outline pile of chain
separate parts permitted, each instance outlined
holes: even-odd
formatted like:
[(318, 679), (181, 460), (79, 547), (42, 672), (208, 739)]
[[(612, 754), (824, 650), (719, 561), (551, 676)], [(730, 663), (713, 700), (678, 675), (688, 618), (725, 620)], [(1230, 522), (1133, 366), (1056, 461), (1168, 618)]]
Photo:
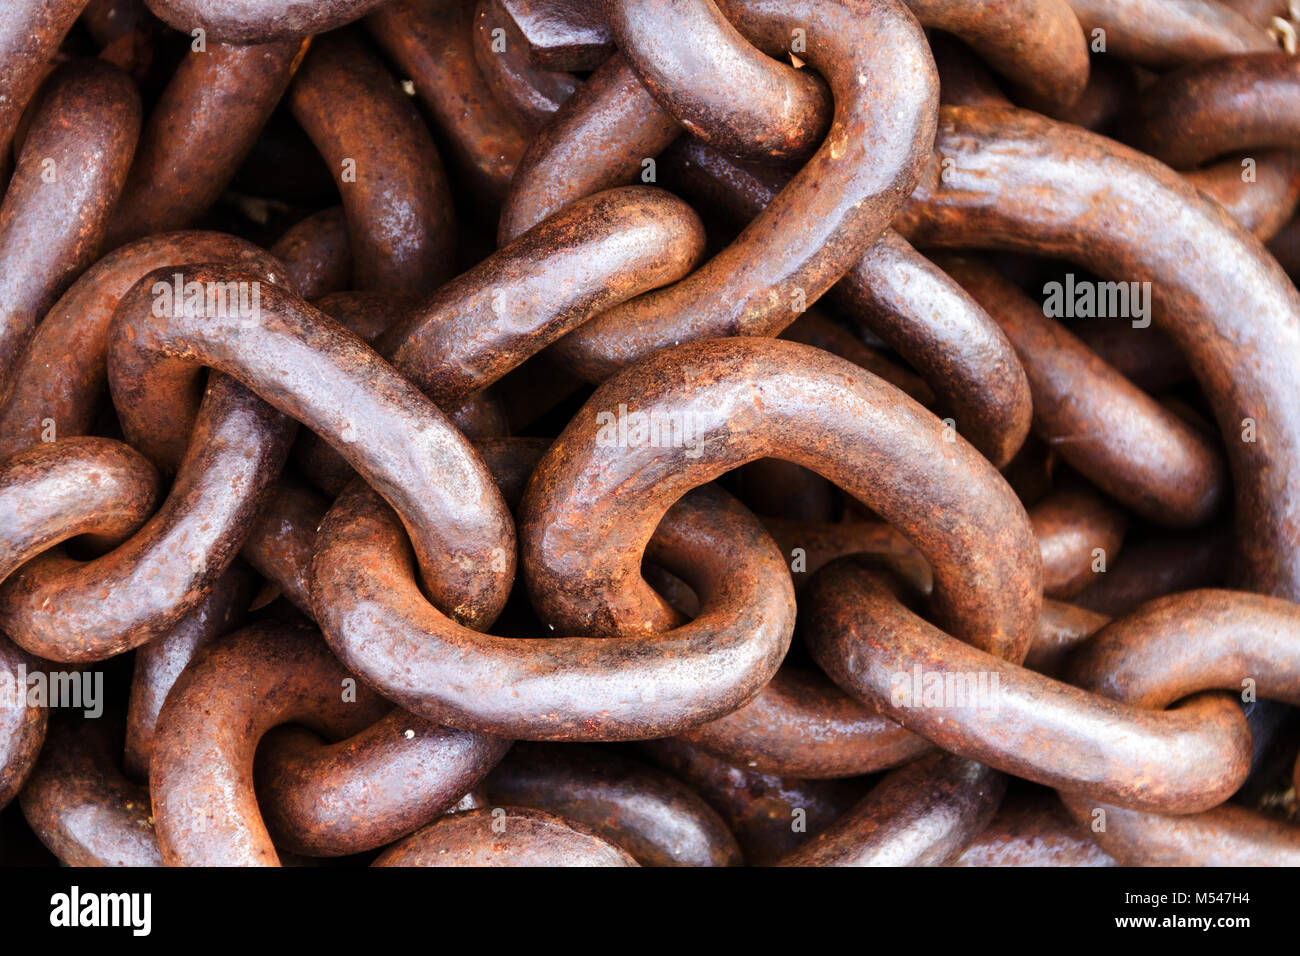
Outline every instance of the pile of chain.
[(77, 865), (729, 865), (1300, 864), (1300, 719), (1300, 178), (1300, 3), (1261, 0), (7, 0), (0, 12), (0, 540), (0, 861), (53, 856)]

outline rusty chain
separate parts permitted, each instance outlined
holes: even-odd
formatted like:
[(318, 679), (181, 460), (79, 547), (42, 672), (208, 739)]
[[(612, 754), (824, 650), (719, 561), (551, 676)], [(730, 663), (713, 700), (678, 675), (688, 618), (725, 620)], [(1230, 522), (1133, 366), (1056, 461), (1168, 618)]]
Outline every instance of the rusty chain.
[(0, 13), (0, 798), (59, 862), (74, 866), (313, 865), (327, 858), (378, 866), (1300, 865), (1300, 291), (1300, 4), (1276, 0), (344, 0), (11, 0)]

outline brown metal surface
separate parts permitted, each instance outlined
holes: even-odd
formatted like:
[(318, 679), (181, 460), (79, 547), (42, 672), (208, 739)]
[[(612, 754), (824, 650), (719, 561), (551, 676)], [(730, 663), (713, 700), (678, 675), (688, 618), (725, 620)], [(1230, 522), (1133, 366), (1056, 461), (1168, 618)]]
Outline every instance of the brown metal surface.
[(257, 44), (313, 35), (335, 29), (361, 17), (386, 0), (317, 0), (307, 4), (290, 0), (146, 0), (150, 10), (167, 24), (188, 35), (193, 29), (203, 29), (212, 39), (235, 44)]
[[(240, 378), (261, 396), (326, 438), (361, 475), (385, 492), (410, 531), (429, 592), (458, 620), (486, 628), (501, 610), (514, 572), (514, 524), (482, 461), (433, 404), (352, 334), (290, 293), (269, 284), (260, 286), (262, 321), (253, 322), (235, 315), (204, 315), (205, 308), (161, 318), (152, 314), (154, 282), (171, 282), (170, 272), (162, 270), (146, 275), (121, 302), (110, 335), (110, 378), (126, 434), (158, 459), (169, 460), (186, 436), (185, 405), (205, 364)], [(184, 280), (205, 286), (233, 281), (257, 282), (256, 276), (210, 265), (188, 268)]]
[(28, 560), (62, 542), (79, 535), (92, 535), (104, 546), (111, 547), (134, 533), (151, 515), (158, 501), (159, 477), (151, 463), (132, 448), (107, 438), (81, 437), (31, 447), (2, 461), (0, 470), (0, 582), (6, 579)]
[(203, 648), (236, 628), (247, 612), (255, 594), (255, 576), (241, 561), (234, 561), (203, 599), (168, 631), (137, 650), (127, 713), (123, 769), (134, 779), (147, 782), (157, 719), (167, 695), (179, 676)]
[(632, 856), (580, 824), (541, 811), (515, 808), (485, 808), (447, 816), (385, 851), (372, 865), (379, 866), (614, 867), (638, 865)]
[(627, 187), (599, 193), (570, 204), (467, 272), (444, 285), (376, 344), (394, 366), (441, 406), (458, 401), (491, 384), (527, 358), (596, 315), (631, 298), (687, 276), (703, 252), (703, 229), (691, 208), (668, 192), (648, 187)]
[(1227, 580), (1232, 542), (1231, 529), (1221, 524), (1196, 532), (1173, 532), (1144, 536), (1136, 540), (1130, 534), (1117, 562), (1107, 564), (1107, 572), (1073, 598), (1074, 603), (1094, 611), (1118, 617), (1157, 597), (1203, 587), (1221, 586)]
[(448, 725), (537, 740), (620, 740), (663, 736), (697, 725), (736, 708), (768, 680), (786, 651), (793, 626), (793, 597), (784, 564), (756, 519), (725, 494), (706, 488), (677, 503), (665, 518), (647, 556), (688, 582), (701, 596), (701, 613), (694, 621), (656, 636), (640, 630), (616, 637), (504, 638), (479, 634), (456, 624), (427, 602), (415, 583), (408, 544), (392, 513), (373, 492), (353, 487), (341, 496), (321, 527), (313, 569), (313, 601), (318, 621), (338, 657), (407, 710)]
[(301, 220), (285, 232), (271, 249), (271, 254), (285, 266), (287, 279), (286, 284), (297, 291), (306, 301), (313, 302), (328, 294), (345, 290), (351, 283), (352, 263), (345, 215), (342, 207), (330, 207)]
[(365, 20), (368, 30), (405, 77), (412, 81), (417, 95), (448, 140), (455, 162), (473, 192), (483, 201), (499, 200), (506, 192), (529, 142), (524, 132), (498, 104), (475, 62), (471, 27), (474, 7), (472, 0), (392, 0), (383, 4)]
[(163, 862), (154, 830), (148, 787), (128, 780), (118, 766), (112, 749), (121, 740), (112, 733), (112, 720), (69, 721), (60, 719), (52, 725), (41, 757), (20, 797), (23, 813), (33, 830), (65, 866), (96, 866), (160, 867)]
[(261, 811), (278, 847), (309, 856), (338, 856), (377, 848), (394, 842), (455, 806), (463, 795), (478, 785), (511, 746), (507, 739), (437, 726), (396, 708), (391, 713), (360, 732), (330, 745), (310, 729), (286, 726), (270, 734), (258, 751), (254, 774)]
[[(728, 154), (769, 159), (808, 155), (825, 134), (831, 120), (830, 100), (823, 82), (813, 72), (803, 72), (768, 57), (748, 43), (712, 0), (692, 0), (667, 4), (653, 0), (601, 0), (616, 45), (659, 104), (686, 130)], [(735, 95), (737, 89), (746, 91), (742, 98)]]
[(524, 150), (510, 179), (497, 232), (498, 245), (503, 246), (576, 199), (638, 180), (645, 160), (654, 158), (680, 134), (680, 125), (658, 105), (625, 58), (616, 53), (573, 94)]
[(888, 774), (858, 804), (799, 849), (779, 862), (785, 866), (940, 866), (955, 857), (991, 821), (1006, 790), (1006, 777), (980, 764), (949, 754), (933, 754)]
[(897, 211), (897, 203), (913, 189), (931, 143), (938, 82), (932, 61), (917, 22), (893, 0), (850, 9), (824, 0), (808, 0), (795, 10), (769, 0), (731, 0), (720, 7), (745, 38), (767, 52), (784, 49), (793, 28), (805, 28), (823, 39), (808, 50), (809, 61), (829, 83), (835, 103), (834, 121), (822, 144), (792, 180), (727, 248), (680, 282), (612, 309), (561, 341), (557, 353), (571, 369), (593, 381), (601, 380), (623, 365), (677, 342), (728, 335), (774, 335), (798, 316), (800, 301), (815, 302), (879, 237)]
[(501, 8), (498, 0), (478, 0), (474, 17), (474, 49), (475, 61), (499, 104), (512, 114), (518, 124), (533, 133), (546, 123), (579, 86), (579, 81), (569, 73), (536, 69), (529, 61), (527, 43)]
[[(1261, 592), (1300, 597), (1300, 553), (1287, 542), (1300, 516), (1300, 474), (1288, 466), (1300, 453), (1300, 381), (1290, 371), (1300, 360), (1300, 294), (1258, 241), (1238, 227), (1225, 212), (1159, 163), (1078, 128), (1056, 124), (1026, 112), (942, 107), (936, 154), (954, 159), (952, 182), (940, 182), (937, 167), (911, 197), (897, 226), (909, 239), (950, 247), (1014, 248), (1073, 259), (1106, 279), (1150, 282), (1155, 321), (1179, 343), (1213, 407), (1223, 436), (1235, 486), (1238, 570), (1242, 580)], [(1264, 441), (1243, 442), (1243, 420), (1248, 418), (1267, 434)], [(1113, 221), (1126, 221), (1125, 230), (1112, 229)]]
[[(1094, 693), (1140, 707), (1161, 707), (1214, 688), (1240, 695), (1247, 679), (1260, 697), (1300, 703), (1299, 607), (1289, 602), (1261, 595), (1215, 590), (1198, 590), (1156, 600), (1101, 630), (1075, 657), (1068, 671), (1069, 680)], [(1089, 828), (1089, 832), (1105, 851), (1126, 865), (1293, 866), (1300, 864), (1300, 827), (1227, 803), (1206, 812), (1169, 817), (1106, 806), (1082, 793), (1062, 793), (1063, 800), (1076, 819), (1091, 825), (1096, 807), (1106, 808), (1105, 829)]]
[(1255, 161), (1254, 176), (1247, 177), (1245, 160), (1229, 158), (1199, 170), (1190, 171), (1184, 176), (1200, 190), (1218, 201), (1236, 221), (1266, 243), (1291, 220), (1300, 202), (1300, 156), (1287, 150), (1259, 151), (1258, 155), (1245, 158)]
[(39, 667), (38, 660), (0, 636), (0, 679), (4, 684), (4, 692), (0, 697), (0, 807), (6, 806), (22, 788), (40, 753), (46, 733), (48, 717), (48, 710), (39, 704), (30, 702), (24, 682), (27, 676)]
[(1086, 34), (1093, 38), (1097, 29), (1104, 30), (1107, 52), (1153, 69), (1168, 70), (1184, 64), (1217, 56), (1253, 51), (1268, 51), (1276, 48), (1276, 43), (1264, 28), (1256, 25), (1217, 0), (1068, 0)]
[[(1170, 526), (1195, 526), (1212, 518), (1226, 494), (1227, 470), (1217, 449), (1207, 438), (1120, 376), (1057, 322), (1046, 317), (1042, 308), (989, 266), (975, 260), (943, 256), (936, 262), (957, 279), (1000, 325), (1015, 348), (1028, 377), (1033, 400), (1033, 428), (1066, 463), (1141, 516)], [(1095, 321), (1124, 321), (1123, 316)]]
[[(0, 88), (6, 92), (0, 103), (0, 157), (8, 152), (23, 113), (37, 89), (55, 63), (58, 47), (86, 4), (86, 0), (14, 0), (6, 5), (5, 15), (0, 21)], [(6, 168), (7, 160), (0, 158), (0, 171)]]
[(613, 37), (600, 5), (579, 0), (498, 0), (501, 10), (527, 44), (531, 61), (540, 68), (552, 70), (593, 71), (607, 60), (613, 51)]
[[(548, 452), (535, 473), (520, 512), (521, 556), (529, 591), (541, 616), (555, 626), (590, 634), (651, 633), (673, 624), (673, 614), (639, 577), (640, 555), (669, 504), (686, 492), (747, 461), (775, 455), (823, 474), (899, 529), (932, 562), (936, 603), (942, 617), (971, 642), (1016, 660), (1022, 659), (1031, 639), (1041, 587), (1039, 552), (1022, 506), (991, 466), (958, 436), (952, 444), (941, 439), (943, 424), (899, 391), (844, 360), (796, 343), (760, 338), (737, 338), (684, 345), (652, 356), (600, 387)], [(600, 412), (615, 418), (621, 409), (680, 423), (677, 440), (619, 441), (600, 426)], [(959, 523), (963, 529), (959, 548), (951, 529)], [(996, 593), (981, 585), (982, 581), (999, 581)]]
[(1087, 836), (1087, 829), (1072, 821), (1056, 799), (1047, 791), (1036, 790), (1030, 794), (1009, 794), (990, 824), (948, 865), (957, 867), (1048, 866), (1116, 866), (1117, 862), (1102, 850)]
[(937, 0), (906, 0), (908, 7), (926, 27), (944, 30), (964, 40), (994, 69), (1012, 80), (1020, 100), (1032, 108), (1046, 110), (1067, 108), (1081, 96), (1089, 75), (1088, 49), (1084, 33), (1067, 0), (980, 0), (958, 4)]
[(1297, 0), (99, 0), (11, 0), (0, 21), (0, 809), (0, 865), (30, 858), (73, 865), (1299, 865), (1293, 707), (1300, 707), (1300, 377), (1300, 129), (1295, 116)]
[(57, 439), (85, 434), (93, 428), (107, 393), (107, 341), (109, 324), (121, 299), (136, 282), (151, 271), (171, 265), (182, 269), (189, 263), (223, 261), (235, 268), (277, 277), (283, 272), (282, 264), (254, 245), (229, 235), (206, 231), (170, 233), (138, 240), (105, 256), (78, 279), (44, 316), (14, 373), (11, 392), (0, 408), (0, 458), (40, 441), (49, 434), (48, 424), (52, 422)]
[(865, 788), (860, 780), (806, 780), (775, 776), (725, 762), (676, 738), (646, 742), (638, 746), (652, 761), (690, 785), (721, 814), (736, 837), (748, 865), (767, 865), (775, 862), (836, 820), (857, 802)]
[[(875, 705), (849, 696), (819, 670), (785, 664), (753, 700), (724, 717), (676, 737), (738, 766), (770, 774), (818, 779), (854, 777), (902, 765), (932, 750), (932, 744), (896, 723)], [(1070, 651), (1109, 620), (1104, 616), (1055, 601), (1045, 600), (1025, 666), (1055, 677)], [(859, 546), (846, 548), (844, 554), (869, 549)]]
[(0, 399), (8, 393), (14, 365), (31, 336), (36, 323), (57, 298), (98, 255), (114, 207), (122, 191), (140, 130), (140, 99), (131, 80), (117, 68), (98, 60), (75, 60), (58, 67), (46, 84), (0, 207)]
[[(1251, 754), (1249, 732), (1238, 707), (1221, 696), (1201, 697), (1172, 712), (1119, 704), (1065, 683), (1032, 672), (947, 636), (905, 607), (888, 579), (849, 559), (825, 567), (808, 592), (814, 621), (805, 637), (815, 660), (837, 684), (945, 749), (1022, 777), (1128, 807), (1188, 813), (1220, 805), (1245, 780)], [(983, 674), (986, 699), (943, 696), (946, 684)], [(935, 700), (906, 689), (925, 680), (925, 696), (936, 686)]]
[(529, 807), (554, 813), (587, 826), (610, 842), (625, 849), (643, 866), (731, 866), (740, 864), (740, 851), (730, 830), (714, 810), (690, 788), (666, 774), (638, 762), (594, 747), (579, 745), (562, 746), (518, 743), (483, 783), (489, 806)]
[(1070, 484), (1059, 480), (1053, 489), (1029, 509), (1029, 516), (1039, 543), (1043, 564), (1043, 588), (1045, 596), (1053, 598), (1070, 598), (1082, 591), (1120, 555), (1127, 522), (1126, 514), (1081, 482)]
[(381, 62), (358, 38), (344, 33), (314, 40), (286, 98), (294, 117), (309, 134), (333, 174), (342, 197), (352, 251), (354, 288), (418, 299), (433, 290), (454, 271), (455, 226), (449, 187), (434, 142), (420, 115)]
[(107, 249), (147, 235), (189, 227), (213, 204), (229, 184), (288, 85), (306, 45), (304, 41), (288, 40), (255, 46), (216, 44), (202, 52), (191, 51), (179, 66), (144, 125), (136, 155), (108, 232)]
[(384, 715), (389, 706), (361, 684), (348, 699), (347, 673), (330, 654), (315, 631), (266, 622), (247, 628), (216, 644), (183, 672), (159, 714), (150, 769), (150, 790), (159, 845), (166, 865), (278, 865), (279, 859), (261, 817), (254, 791), (254, 753), (261, 736), (280, 723), (298, 723), (331, 737), (342, 738), (360, 732)]
[(236, 555), (266, 487), (283, 464), (292, 435), (292, 424), (233, 380), (219, 376), (208, 386), (192, 436), (165, 503), (131, 538), (109, 553), (84, 563), (56, 549), (40, 555), (9, 576), (0, 589), (0, 626), (13, 640), (37, 655), (59, 661), (97, 661), (121, 653), (166, 633), (202, 600)]
[[(972, 297), (890, 228), (859, 262), (852, 266), (827, 295), (918, 370), (940, 397), (962, 433), (996, 465), (1004, 465), (1022, 444), (1030, 425), (1030, 389), (1008, 339)], [(680, 185), (695, 199), (719, 206), (738, 224), (748, 224), (777, 195), (785, 177), (741, 164), (693, 139), (679, 140), (668, 156)], [(783, 334), (805, 322), (808, 312)]]
[(1190, 168), (1228, 152), (1276, 149), (1295, 150), (1300, 144), (1300, 113), (1295, 106), (1300, 99), (1300, 57), (1280, 51), (1268, 53), (1251, 53), (1194, 63), (1164, 77), (1141, 93), (1121, 133), (1126, 142), (1176, 168)]

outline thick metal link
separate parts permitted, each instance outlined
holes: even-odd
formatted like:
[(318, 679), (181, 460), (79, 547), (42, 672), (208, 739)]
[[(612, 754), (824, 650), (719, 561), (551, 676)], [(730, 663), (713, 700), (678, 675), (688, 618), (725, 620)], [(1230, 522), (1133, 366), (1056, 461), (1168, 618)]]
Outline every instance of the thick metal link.
[(95, 59), (67, 62), (53, 73), (34, 114), (11, 181), (0, 205), (0, 399), (8, 393), (13, 370), (39, 319), (70, 283), (97, 258), (114, 207), (122, 191), (138, 136), (141, 109), (139, 96), (129, 78), (117, 68)]
[[(1103, 138), (1023, 112), (943, 107), (935, 155), (953, 160), (951, 182), (940, 181), (939, 162), (905, 207), (899, 230), (913, 240), (949, 247), (1013, 248), (1069, 257), (1100, 275), (1150, 282), (1156, 322), (1179, 343), (1212, 404), (1226, 446), (1236, 490), (1237, 546), (1241, 579), (1262, 592), (1300, 597), (1300, 556), (1284, 542), (1300, 508), (1300, 479), (1287, 464), (1300, 449), (1300, 395), (1292, 395), (1300, 381), (1288, 372), (1300, 358), (1300, 294), (1258, 241), (1235, 225), (1221, 208), (1204, 198), (1166, 167)], [(1242, 441), (1245, 418), (1257, 423), (1266, 434), (1264, 441)], [(1112, 230), (1110, 221), (1128, 221), (1126, 230)], [(1170, 244), (1171, 229), (1181, 238)]]
[[(1300, 702), (1300, 477), (1300, 219), (1295, 0), (263, 0), (13, 0), (0, 15), (0, 777), (1, 836), (41, 842), (64, 865), (1295, 865), (1293, 710)], [(1107, 319), (1055, 308), (1055, 283), (1130, 300)]]
[[(809, 592), (814, 617), (807, 637), (813, 657), (837, 684), (949, 751), (1035, 781), (1129, 807), (1187, 813), (1214, 807), (1226, 800), (1246, 778), (1251, 753), (1249, 732), (1237, 706), (1220, 696), (1205, 696), (1169, 713), (1117, 704), (1065, 683), (1036, 674), (949, 637), (906, 608), (887, 578), (847, 559), (824, 568)], [(948, 675), (985, 675), (985, 700), (973, 689), (968, 697), (944, 697)], [(937, 703), (917, 700), (938, 687)], [(1159, 708), (1175, 701), (1177, 696), (1150, 705)]]

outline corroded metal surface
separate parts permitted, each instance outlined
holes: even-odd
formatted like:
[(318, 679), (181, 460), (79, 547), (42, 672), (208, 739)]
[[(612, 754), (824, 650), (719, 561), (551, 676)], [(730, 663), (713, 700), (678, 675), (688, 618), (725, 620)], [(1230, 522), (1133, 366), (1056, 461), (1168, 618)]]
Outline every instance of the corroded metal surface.
[(154, 832), (148, 787), (125, 778), (113, 755), (114, 738), (110, 721), (96, 720), (77, 724), (61, 721), (53, 724), (41, 757), (20, 797), (24, 816), (45, 845), (67, 866), (162, 866), (162, 858)]
[(16, 695), (8, 689), (17, 686), (24, 673), (37, 667), (37, 660), (24, 652), (6, 639), (0, 638), (0, 676), (6, 684), (6, 692), (0, 699), (0, 808), (8, 804), (23, 786), (35, 763), (43, 745), (48, 721), (48, 711), (38, 704), (30, 703), (26, 693)]
[[(1262, 592), (1300, 597), (1300, 552), (1287, 543), (1300, 513), (1300, 473), (1289, 466), (1300, 450), (1300, 380), (1290, 372), (1300, 357), (1300, 294), (1260, 243), (1230, 220), (1228, 214), (1158, 162), (1083, 130), (1053, 123), (1026, 112), (942, 107), (937, 152), (954, 160), (952, 183), (941, 182), (937, 166), (909, 200), (898, 226), (907, 237), (949, 247), (1011, 248), (1069, 257), (1101, 275), (1150, 282), (1155, 320), (1183, 349), (1217, 416), (1235, 483), (1237, 542), (1241, 580)], [(1267, 441), (1243, 441), (1243, 419), (1250, 419), (1267, 432)], [(1129, 222), (1125, 230), (1110, 229), (1111, 215)], [(1171, 227), (1186, 240), (1172, 241)]]
[(1271, 53), (1245, 54), (1192, 64), (1165, 77), (1143, 91), (1122, 133), (1130, 144), (1176, 168), (1193, 167), (1228, 152), (1270, 149), (1294, 149), (1300, 140), (1300, 123), (1295, 106), (1300, 90), (1300, 58), (1278, 50)]
[[(1029, 647), (1041, 588), (1041, 564), (1024, 509), (990, 465), (960, 438), (950, 444), (935, 436), (943, 424), (902, 393), (846, 361), (797, 343), (759, 338), (739, 338), (689, 344), (654, 355), (603, 385), (539, 463), (521, 509), (521, 552), (531, 596), (547, 622), (588, 633), (650, 632), (672, 624), (673, 615), (637, 574), (641, 552), (668, 505), (686, 491), (748, 461), (774, 454), (822, 473), (902, 531), (933, 565), (936, 607), (964, 638), (1019, 661)], [(680, 434), (672, 441), (610, 443), (601, 428), (599, 414), (622, 408), (679, 422)], [(959, 552), (948, 529), (958, 520), (965, 527)], [(1002, 582), (996, 595), (979, 585), (982, 579)], [(878, 480), (886, 472), (908, 476), (888, 483)]]
[(1087, 834), (1087, 829), (1073, 822), (1049, 792), (1038, 791), (1031, 795), (1008, 795), (991, 823), (948, 865), (962, 867), (1015, 866), (1112, 866), (1118, 865)]
[(726, 866), (740, 863), (740, 851), (730, 830), (713, 809), (686, 785), (641, 763), (592, 747), (573, 745), (561, 747), (519, 743), (483, 783), (489, 805), (528, 807), (548, 811), (589, 826), (612, 843), (621, 846), (645, 866)]
[(295, 118), (308, 132), (336, 179), (343, 202), (352, 250), (354, 287), (363, 290), (383, 290), (387, 295), (418, 298), (433, 290), (453, 272), (454, 221), (448, 184), (435, 145), (421, 117), (382, 63), (354, 36), (335, 35), (315, 40), (293, 82), (287, 102)]
[(167, 695), (179, 676), (203, 648), (236, 628), (247, 612), (254, 597), (255, 577), (246, 565), (236, 561), (226, 570), (199, 604), (178, 621), (169, 631), (138, 649), (128, 703), (124, 755), (124, 770), (137, 780), (147, 781), (157, 719)]
[(373, 865), (381, 866), (621, 867), (638, 865), (627, 852), (603, 839), (582, 825), (542, 811), (510, 808), (500, 814), (486, 809), (474, 810), (445, 817), (385, 851)]
[[(167, 460), (186, 439), (184, 415), (176, 415), (205, 364), (241, 378), (259, 394), (324, 437), (367, 479), (382, 489), (397, 508), (413, 538), (429, 589), (457, 619), (485, 626), (495, 619), (503, 604), (514, 570), (513, 522), (484, 465), (466, 441), (427, 398), (349, 332), (296, 297), (269, 284), (260, 287), (261, 311), (277, 315), (277, 322), (250, 322), (236, 314), (170, 313), (165, 324), (152, 314), (153, 284), (172, 280), (167, 269), (143, 277), (120, 305), (110, 336), (110, 377), (126, 433), (152, 454)], [(255, 282), (257, 277), (218, 267), (200, 266), (186, 270), (187, 283)], [(296, 384), (285, 378), (290, 369), (299, 377)], [(427, 494), (433, 488), (446, 489), (441, 497)]]
[[(442, 286), (378, 343), (378, 349), (440, 406), (461, 399), (489, 385), (527, 358), (594, 316), (633, 297), (672, 282), (688, 274), (703, 252), (703, 229), (693, 211), (670, 193), (648, 187), (629, 187), (602, 192), (571, 203), (463, 275)], [(635, 245), (625, 241), (629, 232), (638, 236)]]
[[(87, 0), (14, 0), (7, 5), (4, 18), (0, 23), (0, 88), (5, 89), (5, 97), (0, 102), (0, 154), (7, 153), (22, 115), (41, 82), (53, 66), (59, 45), (85, 6)], [(0, 169), (5, 168), (6, 162), (0, 159)]]
[(480, 198), (500, 198), (508, 189), (529, 139), (510, 115), (500, 107), (474, 60), (472, 29), (473, 4), (464, 0), (391, 0), (368, 17), (365, 24), (378, 43), (412, 83), (417, 94), (449, 141), (458, 166)]
[[(868, 701), (943, 748), (1025, 778), (1132, 808), (1188, 813), (1213, 807), (1225, 801), (1245, 779), (1250, 759), (1249, 732), (1239, 708), (1221, 697), (1203, 697), (1172, 712), (1120, 704), (1069, 684), (1037, 674), (952, 639), (904, 607), (887, 578), (846, 558), (823, 569), (810, 595), (815, 621), (807, 637), (813, 656), (830, 677), (855, 696)], [(985, 675), (982, 696), (973, 687), (965, 697), (944, 696), (946, 675)], [(930, 704), (908, 684), (914, 671), (937, 674), (938, 696)], [(1173, 702), (1165, 698), (1153, 707)]]
[(283, 272), (281, 263), (250, 243), (220, 232), (199, 231), (170, 233), (137, 240), (109, 254), (84, 273), (46, 313), (14, 373), (13, 386), (0, 411), (0, 457), (44, 440), (52, 421), (57, 438), (86, 434), (94, 426), (107, 392), (107, 332), (115, 311), (125, 293), (148, 272), (169, 266), (182, 268), (189, 263), (223, 261), (238, 269), (259, 272), (272, 279)]
[(1218, 450), (1202, 434), (1113, 371), (1064, 328), (1044, 315), (1044, 310), (994, 270), (975, 260), (944, 257), (937, 261), (973, 295), (1008, 335), (1028, 376), (1033, 399), (1034, 429), (1076, 470), (1143, 517), (1172, 526), (1199, 525), (1213, 517), (1226, 491), (1226, 469)]
[(354, 853), (390, 844), (456, 805), (464, 794), (478, 785), (511, 746), (507, 739), (437, 726), (398, 709), (360, 732), (330, 745), (308, 728), (284, 727), (268, 738), (258, 753), (255, 769), (259, 804), (278, 847), (310, 856), (333, 856)]
[(42, 315), (71, 282), (97, 258), (114, 208), (122, 191), (136, 145), (141, 118), (140, 98), (131, 80), (117, 68), (97, 60), (77, 60), (63, 64), (52, 75), (35, 110), (12, 177), (0, 208), (0, 398), (8, 392), (13, 367)]
[[(890, 228), (864, 257), (848, 270), (827, 295), (919, 370), (953, 414), (960, 432), (997, 465), (1004, 465), (1021, 446), (1030, 425), (1030, 389), (1010, 343), (995, 323), (972, 297)], [(781, 184), (781, 176), (741, 164), (699, 142), (683, 139), (674, 146), (670, 160), (682, 187), (694, 198), (719, 206), (739, 223), (748, 223), (775, 197)], [(791, 329), (808, 319), (806, 314)]]
[(1068, 0), (1085, 32), (1092, 36), (1098, 28), (1104, 31), (1107, 49), (1132, 62), (1156, 69), (1170, 69), (1186, 63), (1229, 54), (1276, 49), (1276, 43), (1266, 30), (1216, 0), (1130, 0), (1121, 4), (1107, 0)]
[(809, 61), (829, 83), (835, 103), (834, 122), (819, 148), (791, 181), (729, 246), (681, 282), (615, 307), (564, 340), (559, 353), (578, 373), (597, 381), (624, 365), (672, 343), (727, 334), (771, 335), (797, 318), (800, 299), (815, 301), (877, 240), (897, 211), (896, 203), (914, 188), (932, 141), (934, 108), (938, 94), (937, 74), (917, 22), (894, 3), (877, 3), (858, 11), (819, 0), (801, 5), (797, 11), (763, 0), (738, 0), (720, 5), (742, 34), (762, 50), (783, 50), (792, 29), (800, 26), (826, 39), (808, 51)]
[(201, 53), (192, 50), (176, 71), (145, 124), (137, 151), (106, 240), (110, 249), (146, 235), (188, 227), (213, 204), (228, 185), (285, 90), (306, 46), (302, 41), (290, 40), (254, 46), (217, 44)]
[(312, 35), (335, 29), (361, 17), (386, 0), (320, 0), (307, 4), (289, 0), (146, 0), (151, 11), (166, 23), (187, 34), (196, 29), (204, 29), (213, 39), (234, 44), (256, 44)]
[(183, 672), (159, 715), (150, 768), (150, 785), (156, 829), (164, 861), (169, 865), (277, 865), (279, 860), (258, 808), (254, 788), (254, 753), (261, 736), (280, 723), (297, 723), (339, 739), (360, 732), (384, 715), (389, 705), (361, 685), (349, 699), (346, 681), (349, 675), (328, 652), (316, 632), (268, 622), (242, 630), (219, 643)]
[(933, 866), (948, 862), (990, 822), (1007, 788), (1005, 776), (977, 763), (949, 754), (933, 754), (892, 772), (835, 823), (780, 862), (786, 866)]
[(1300, 706), (1300, 376), (1300, 161), (1293, 0), (326, 0), (11, 0), (0, 18), (0, 793), (4, 829), (69, 865), (1127, 865), (1300, 863), (1300, 830), (1272, 811), (1293, 801), (1289, 705)]
[[(1142, 707), (1164, 707), (1175, 701), (1198, 700), (1197, 693), (1220, 689), (1239, 694), (1247, 678), (1260, 697), (1300, 703), (1299, 607), (1289, 602), (1266, 596), (1218, 590), (1197, 590), (1158, 599), (1102, 629), (1075, 657), (1067, 672), (1070, 681), (1098, 695)], [(1106, 828), (1092, 834), (1101, 847), (1125, 865), (1183, 865), (1294, 866), (1300, 864), (1300, 827), (1225, 802), (1201, 813), (1164, 816), (1132, 808), (1108, 807), (1082, 792), (1062, 792), (1062, 798), (1076, 820), (1092, 823), (1098, 806), (1105, 806)], [(1187, 702), (1181, 709), (1190, 710), (1197, 704)]]
[(754, 694), (769, 679), (786, 651), (793, 626), (793, 600), (788, 575), (768, 536), (753, 516), (723, 493), (707, 488), (679, 502), (666, 516), (649, 556), (686, 580), (702, 596), (702, 612), (695, 620), (653, 638), (642, 629), (614, 637), (503, 638), (479, 634), (456, 624), (427, 602), (414, 581), (408, 546), (390, 509), (371, 491), (354, 487), (341, 496), (322, 525), (314, 562), (313, 599), (317, 619), (338, 656), (407, 710), (449, 725), (531, 739), (617, 740), (664, 736), (729, 712)]
[(19, 568), (0, 587), (0, 626), (13, 640), (37, 655), (60, 661), (95, 661), (116, 655), (161, 636), (200, 603), (236, 555), (267, 486), (283, 464), (292, 435), (291, 424), (232, 379), (219, 377), (209, 386), (194, 425), (193, 437), (165, 502), (132, 537), (111, 552), (84, 562), (55, 549), (44, 553)]

